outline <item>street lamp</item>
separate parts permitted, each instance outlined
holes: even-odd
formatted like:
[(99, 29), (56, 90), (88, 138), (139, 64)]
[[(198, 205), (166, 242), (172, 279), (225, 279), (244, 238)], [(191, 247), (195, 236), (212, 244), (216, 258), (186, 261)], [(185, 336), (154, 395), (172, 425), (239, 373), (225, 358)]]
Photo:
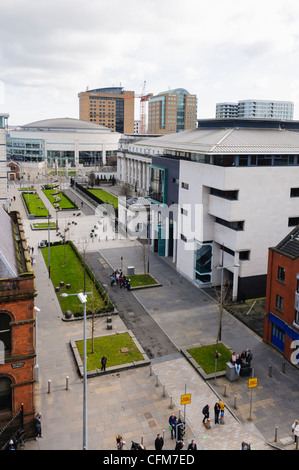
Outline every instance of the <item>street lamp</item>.
[(35, 372), (35, 378), (36, 382), (39, 382), (39, 372), (38, 357), (37, 338), (37, 313), (41, 311), (38, 307), (35, 306), (33, 309), (35, 313), (35, 349), (36, 353), (34, 370)]
[(219, 340), (220, 342), (221, 340), (222, 326), (223, 306), (223, 277), (224, 269), (239, 267), (241, 266), (238, 264), (236, 264), (228, 266), (224, 266), (223, 263), (223, 246), (222, 248), (222, 262), (221, 266), (217, 267), (217, 269), (221, 269), (221, 281), (220, 302), (220, 311), (219, 324), (216, 342), (215, 363), (215, 381), (216, 383), (217, 363), (218, 356), (219, 354), (217, 350)]
[(93, 292), (88, 292), (82, 293), (78, 293), (72, 294), (63, 293), (59, 296), (64, 297), (73, 296), (77, 296), (84, 307), (84, 316), (83, 339), (84, 348), (83, 352), (83, 450), (87, 450), (87, 370), (86, 363), (87, 365), (86, 342), (86, 311), (87, 295)]

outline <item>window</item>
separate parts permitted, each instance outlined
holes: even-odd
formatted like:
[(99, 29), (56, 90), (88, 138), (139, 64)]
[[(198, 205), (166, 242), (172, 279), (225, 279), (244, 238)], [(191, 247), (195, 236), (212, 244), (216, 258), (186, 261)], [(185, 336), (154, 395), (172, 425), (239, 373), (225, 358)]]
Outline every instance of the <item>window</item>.
[(0, 316), (0, 346), (1, 346), (0, 350), (4, 349), (4, 353), (6, 357), (7, 356), (10, 355), (11, 349), (11, 336), (10, 317), (9, 315), (5, 313), (1, 313)]
[(185, 209), (181, 208), (180, 212), (181, 212), (182, 215), (188, 215), (188, 211)]
[(185, 237), (182, 233), (180, 237), (182, 241), (187, 242), (187, 240), (186, 235)]
[(250, 258), (250, 252), (248, 249), (247, 251), (243, 251), (239, 252), (239, 260), (242, 261), (249, 260)]
[(290, 197), (299, 197), (299, 188), (291, 188), (290, 191)]
[(238, 231), (243, 231), (244, 229), (244, 221), (240, 221), (230, 222), (225, 220), (218, 217), (217, 216), (215, 222), (233, 230)]
[(299, 225), (299, 217), (290, 217), (288, 220), (288, 225), (289, 227), (294, 226), (295, 226)]
[(297, 324), (295, 325), (299, 325), (299, 311), (297, 310), (295, 310), (295, 317), (294, 322)]
[(7, 377), (3, 377), (1, 378), (0, 379), (0, 412), (3, 411), (7, 411), (12, 409), (12, 400), (11, 383), (10, 379), (6, 378)]
[(283, 298), (279, 295), (277, 295), (276, 298), (276, 308), (277, 308), (282, 311), (283, 311)]
[(279, 266), (278, 269), (278, 278), (279, 280), (284, 282), (285, 280), (285, 268), (283, 268)]
[(183, 189), (187, 189), (188, 191), (189, 187), (189, 184), (187, 183), (182, 182), (181, 186)]

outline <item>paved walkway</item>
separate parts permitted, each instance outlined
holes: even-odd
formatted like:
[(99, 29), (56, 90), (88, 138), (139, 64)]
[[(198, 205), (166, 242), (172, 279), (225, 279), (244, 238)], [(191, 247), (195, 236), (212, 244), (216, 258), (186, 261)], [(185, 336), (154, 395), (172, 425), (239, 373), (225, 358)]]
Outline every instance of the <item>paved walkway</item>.
[[(151, 334), (150, 325), (155, 325), (155, 333), (148, 349), (152, 355), (152, 376), (148, 367), (88, 379), (88, 449), (114, 449), (115, 434), (122, 433), (129, 447), (131, 439), (140, 442), (142, 436), (147, 449), (153, 449), (156, 433), (165, 431), (165, 449), (174, 449), (174, 443), (169, 439), (168, 423), (171, 396), (175, 414), (185, 412), (180, 404), (180, 397), (187, 385), (187, 392), (192, 394), (191, 404), (186, 407), (187, 430), (186, 442), (195, 437), (199, 449), (239, 449), (242, 440), (250, 440), (253, 449), (269, 448), (266, 441), (273, 441), (275, 425), (279, 427), (279, 437), (286, 439), (290, 438), (290, 427), (299, 403), (298, 382), (298, 371), (288, 364), (284, 375), (280, 372), (281, 356), (230, 315), (223, 326), (223, 341), (238, 351), (248, 346), (254, 353), (254, 365), (259, 385), (254, 393), (252, 421), (248, 421), (249, 400), (246, 379), (241, 379), (236, 383), (227, 383), (226, 378), (205, 382), (179, 353), (180, 348), (198, 344), (207, 344), (215, 341), (218, 308), (213, 299), (184, 279), (166, 262), (152, 254), (150, 260), (150, 272), (162, 283), (163, 287), (132, 292), (113, 290), (114, 302), (120, 314), (113, 317), (113, 332), (139, 327), (137, 338), (142, 345)], [(43, 439), (27, 442), (25, 449), (82, 449), (82, 382), (78, 375), (69, 343), (71, 339), (82, 338), (82, 322), (63, 323), (58, 302), (41, 255), (37, 253), (35, 269), (38, 294), (35, 304), (42, 310), (38, 315), (38, 359), (40, 380), (36, 385), (36, 409), (43, 414)], [(135, 265), (137, 272), (136, 243), (125, 241), (89, 243), (87, 251), (94, 263), (106, 269), (99, 274), (107, 273), (111, 267), (118, 269), (121, 255), (125, 266)], [(238, 417), (226, 410), (225, 425), (214, 426), (211, 418), (212, 429), (206, 430), (202, 425), (201, 409), (208, 402), (212, 408), (219, 394)], [(36, 246), (40, 238), (48, 238), (31, 230), (19, 197), (12, 204), (12, 210), (19, 210), (24, 218), (25, 233), (30, 246)], [(97, 322), (97, 334), (108, 334), (106, 321)], [(73, 237), (78, 240), (84, 235), (84, 222), (74, 230)], [(273, 378), (268, 378), (267, 371), (270, 362), (273, 366)], [(82, 215), (86, 224), (92, 224), (92, 217)], [(160, 344), (155, 348), (155, 335), (161, 334)], [(110, 290), (108, 277), (100, 281)], [(232, 404), (236, 394), (238, 407), (235, 411)], [(65, 390), (66, 376), (69, 377), (70, 389)], [(223, 397), (224, 384), (227, 384), (227, 396)], [(48, 393), (48, 380), (51, 380), (51, 393)], [(161, 395), (164, 384), (167, 396)], [(163, 349), (163, 336), (168, 346)]]

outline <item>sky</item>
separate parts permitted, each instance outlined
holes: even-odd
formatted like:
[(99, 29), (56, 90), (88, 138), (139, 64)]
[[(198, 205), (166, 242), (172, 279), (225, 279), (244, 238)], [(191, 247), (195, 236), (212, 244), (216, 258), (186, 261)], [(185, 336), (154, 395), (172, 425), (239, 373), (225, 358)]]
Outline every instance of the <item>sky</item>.
[[(208, 0), (84, 0), (7, 0), (0, 5), (0, 112), (9, 113), (8, 125), (20, 125), (43, 119), (68, 117), (79, 118), (79, 104), (78, 93), (87, 89), (116, 86), (141, 94), (145, 85), (145, 92), (155, 94), (172, 88), (184, 88), (198, 97), (198, 119), (215, 118), (216, 103), (225, 101), (234, 102), (246, 99), (286, 100), (294, 102), (294, 119), (299, 119), (299, 0)], [(136, 119), (139, 115), (140, 100), (135, 98)]]

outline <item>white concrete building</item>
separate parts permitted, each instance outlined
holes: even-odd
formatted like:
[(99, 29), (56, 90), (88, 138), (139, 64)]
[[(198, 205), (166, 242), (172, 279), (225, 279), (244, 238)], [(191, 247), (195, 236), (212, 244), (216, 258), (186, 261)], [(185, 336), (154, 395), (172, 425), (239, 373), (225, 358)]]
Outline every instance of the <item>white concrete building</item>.
[(90, 122), (77, 119), (67, 118), (57, 119), (48, 119), (27, 124), (17, 129), (11, 130), (7, 138), (7, 148), (8, 158), (22, 162), (22, 166), (37, 167), (41, 170), (53, 169), (56, 163), (58, 168), (81, 169), (84, 167), (90, 167), (99, 168), (109, 162), (109, 157), (116, 157), (119, 139), (121, 135), (103, 126)]
[(154, 251), (163, 256), (171, 256), (178, 270), (185, 276), (200, 286), (219, 285), (222, 268), (226, 280), (233, 286), (233, 299), (265, 294), (268, 248), (275, 245), (289, 233), (291, 227), (299, 224), (299, 122), (288, 123), (257, 121), (254, 129), (244, 121), (241, 127), (226, 128), (221, 121), (209, 120), (198, 129), (164, 136), (155, 139), (139, 141), (138, 146), (151, 155), (149, 194), (152, 199), (152, 237)]
[[(129, 135), (122, 135), (119, 141), (119, 146), (117, 156), (117, 182), (129, 188), (140, 195), (144, 196), (148, 194), (149, 182), (149, 166), (151, 163), (151, 157), (152, 153), (151, 149), (138, 144), (146, 137), (144, 136), (128, 134)], [(145, 136), (151, 140), (152, 138), (158, 136), (154, 135), (152, 136)]]

